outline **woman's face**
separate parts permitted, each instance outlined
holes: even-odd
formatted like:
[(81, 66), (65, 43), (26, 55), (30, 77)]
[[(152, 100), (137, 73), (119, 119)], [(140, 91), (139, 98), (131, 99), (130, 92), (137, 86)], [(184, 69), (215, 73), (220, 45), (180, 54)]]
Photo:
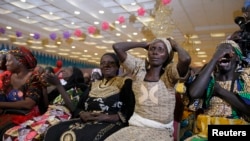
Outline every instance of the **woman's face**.
[(115, 61), (112, 57), (108, 55), (104, 55), (101, 59), (100, 66), (101, 72), (104, 78), (111, 78), (115, 76), (117, 76), (117, 72), (119, 68), (118, 67), (115, 62)]
[(16, 57), (11, 54), (7, 54), (6, 59), (6, 64), (7, 70), (11, 71), (12, 72), (16, 72), (14, 71), (19, 70), (19, 68), (21, 64), (16, 58), (14, 58)]
[(169, 56), (167, 52), (167, 48), (166, 48), (164, 43), (161, 41), (155, 41), (157, 42), (153, 43), (149, 46), (148, 53), (148, 57), (150, 66), (154, 67), (155, 65), (155, 67), (163, 65), (163, 63), (167, 60), (168, 56)]
[(72, 76), (73, 72), (73, 68), (71, 67), (65, 67), (67, 68), (63, 68), (61, 72), (62, 74), (62, 78), (65, 80), (67, 80)]

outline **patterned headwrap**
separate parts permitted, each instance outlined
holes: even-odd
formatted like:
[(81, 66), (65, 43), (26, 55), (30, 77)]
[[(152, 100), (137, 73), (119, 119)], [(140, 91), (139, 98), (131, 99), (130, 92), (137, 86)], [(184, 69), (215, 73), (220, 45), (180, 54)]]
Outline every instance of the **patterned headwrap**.
[(243, 55), (241, 50), (239, 46), (235, 41), (231, 40), (226, 40), (221, 42), (222, 43), (227, 43), (231, 45), (233, 47), (236, 54), (240, 59), (241, 61), (243, 59)]
[(17, 47), (13, 49), (12, 49), (8, 52), (13, 55), (17, 60), (29, 69), (33, 69), (35, 68), (37, 64), (37, 60), (36, 59), (32, 53), (31, 51), (26, 48), (22, 46), (21, 47)]

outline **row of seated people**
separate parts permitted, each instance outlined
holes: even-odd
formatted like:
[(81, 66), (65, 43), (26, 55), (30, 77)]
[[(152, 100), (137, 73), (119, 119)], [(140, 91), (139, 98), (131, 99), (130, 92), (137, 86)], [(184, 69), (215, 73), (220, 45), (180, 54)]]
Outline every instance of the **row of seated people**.
[[(190, 68), (191, 58), (189, 54), (172, 39), (158, 38), (149, 43), (145, 42), (121, 42), (113, 44), (113, 48), (116, 54), (111, 53), (107, 53), (103, 55), (100, 61), (100, 68), (102, 76), (101, 80), (92, 82), (90, 86), (85, 85), (82, 73), (78, 68), (72, 67), (65, 68), (62, 72), (64, 79), (67, 83), (64, 86), (56, 75), (52, 73), (43, 73), (32, 79), (37, 73), (21, 73), (20, 68), (25, 67), (26, 71), (34, 69), (36, 65), (33, 57), (27, 57), (27, 53), (33, 55), (28, 50), (23, 47), (11, 50), (7, 55), (7, 69), (13, 75), (7, 75), (11, 83), (18, 82), (18, 86), (14, 87), (20, 96), (21, 90), (24, 97), (13, 101), (4, 101), (0, 102), (0, 109), (4, 111), (0, 116), (2, 136), (3, 140), (66, 140), (70, 139), (75, 140), (104, 140), (108, 141), (125, 140), (157, 140), (161, 141), (184, 140), (206, 140), (207, 134), (207, 126), (200, 125), (219, 124), (248, 124), (249, 108), (248, 102), (249, 84), (249, 69), (241, 67), (242, 52), (239, 47), (234, 41), (230, 40), (223, 42), (218, 46), (212, 59), (195, 75), (191, 74)], [(186, 86), (186, 95), (181, 95), (190, 101), (194, 100), (203, 103), (201, 107), (197, 108), (200, 104), (189, 102), (186, 106), (191, 107), (190, 103), (195, 104), (194, 116), (190, 119), (194, 121), (191, 128), (191, 133), (187, 135), (182, 130), (178, 131), (181, 137), (174, 137), (174, 110), (181, 105), (175, 105), (178, 96), (175, 90), (178, 83), (185, 82)], [(131, 55), (126, 51), (138, 47), (148, 50), (148, 61)], [(28, 109), (33, 111), (25, 115), (26, 119), (17, 123), (15, 119), (22, 119), (20, 116), (13, 118), (13, 113), (8, 112), (8, 108), (17, 109)], [(48, 84), (54, 86), (60, 95), (56, 97), (53, 103), (46, 102), (50, 96), (43, 92), (48, 90)], [(129, 77), (119, 76), (120, 61), (124, 68), (130, 73)], [(184, 115), (182, 110), (179, 110), (179, 115), (183, 114), (184, 120), (177, 119), (182, 123), (186, 118), (190, 116), (189, 109), (184, 109)], [(18, 71), (12, 71), (10, 64), (15, 61), (19, 64)], [(21, 52), (14, 60), (10, 60), (11, 52)], [(17, 105), (20, 103), (24, 103), (27, 101), (34, 104), (30, 107)], [(178, 55), (178, 59), (177, 63), (173, 63), (173, 56), (175, 51)], [(202, 113), (197, 116), (197, 109), (202, 109)], [(21, 80), (17, 76), (24, 75)], [(46, 110), (41, 109), (46, 107), (48, 105)], [(26, 67), (32, 64), (32, 67)], [(238, 82), (242, 84), (231, 83)], [(35, 85), (26, 85), (30, 83)], [(31, 63), (29, 59), (33, 59)], [(30, 80), (34, 80), (33, 84)]]

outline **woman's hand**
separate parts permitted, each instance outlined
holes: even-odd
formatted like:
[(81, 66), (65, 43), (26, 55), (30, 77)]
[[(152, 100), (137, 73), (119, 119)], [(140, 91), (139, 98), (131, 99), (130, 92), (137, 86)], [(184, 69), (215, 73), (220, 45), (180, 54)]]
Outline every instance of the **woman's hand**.
[(52, 73), (45, 73), (43, 76), (46, 82), (47, 82), (53, 85), (60, 85), (61, 83), (57, 75), (56, 75)]

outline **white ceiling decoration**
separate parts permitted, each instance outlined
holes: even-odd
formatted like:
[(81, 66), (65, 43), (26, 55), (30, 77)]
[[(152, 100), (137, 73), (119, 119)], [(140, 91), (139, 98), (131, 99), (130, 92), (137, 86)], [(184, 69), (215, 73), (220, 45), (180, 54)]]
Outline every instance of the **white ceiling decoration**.
[[(158, 22), (165, 27), (172, 25), (171, 30), (164, 30), (167, 32), (166, 36), (171, 36), (180, 44), (188, 48), (185, 44), (187, 40), (184, 35), (196, 36), (196, 38), (188, 38), (192, 42), (193, 48), (199, 48), (202, 53), (192, 52), (192, 65), (197, 66), (202, 65), (209, 60), (217, 44), (239, 28), (234, 22), (234, 18), (240, 15), (244, 0), (172, 0), (171, 3), (162, 7), (163, 9), (167, 10), (171, 9), (171, 14), (157, 14), (157, 9), (161, 4), (161, 0), (93, 0), (89, 1), (85, 0), (27, 0), (23, 2), (19, 0), (2, 0), (0, 3), (0, 27), (5, 28), (6, 32), (0, 35), (1, 42), (9, 42), (13, 43), (16, 30), (22, 32), (23, 39), (16, 41), (25, 43), (31, 48), (40, 52), (44, 52), (74, 59), (82, 60), (86, 62), (95, 63), (100, 59), (101, 55), (107, 52), (113, 52), (112, 45), (114, 42), (127, 41), (151, 41), (159, 31), (159, 29), (150, 27), (150, 24)], [(139, 57), (145, 58), (146, 51), (140, 49), (136, 49), (130, 52)], [(88, 33), (88, 26), (95, 26), (100, 33), (92, 35)], [(105, 21), (110, 24), (110, 29), (106, 30), (102, 30), (101, 23)], [(38, 40), (32, 39), (29, 33), (39, 33), (42, 37)], [(81, 30), (85, 37), (79, 37), (73, 34), (76, 29)], [(144, 16), (138, 16), (137, 10), (142, 7), (146, 10)], [(64, 39), (63, 34), (64, 31), (69, 31), (71, 35), (70, 39)], [(57, 38), (54, 42), (49, 38), (52, 32), (56, 33)], [(116, 22), (121, 15), (125, 18), (125, 22), (121, 24)], [(161, 18), (165, 18), (165, 23), (160, 21)], [(211, 37), (211, 33), (217, 35), (217, 37)], [(70, 52), (78, 52), (82, 54), (73, 54)], [(219, 34), (224, 34), (224, 37), (218, 37)], [(6, 29), (7, 25), (13, 29)], [(96, 26), (94, 22), (100, 22)], [(46, 47), (45, 41), (49, 43)], [(98, 12), (103, 10), (103, 14)], [(56, 43), (60, 40), (60, 44)]]

